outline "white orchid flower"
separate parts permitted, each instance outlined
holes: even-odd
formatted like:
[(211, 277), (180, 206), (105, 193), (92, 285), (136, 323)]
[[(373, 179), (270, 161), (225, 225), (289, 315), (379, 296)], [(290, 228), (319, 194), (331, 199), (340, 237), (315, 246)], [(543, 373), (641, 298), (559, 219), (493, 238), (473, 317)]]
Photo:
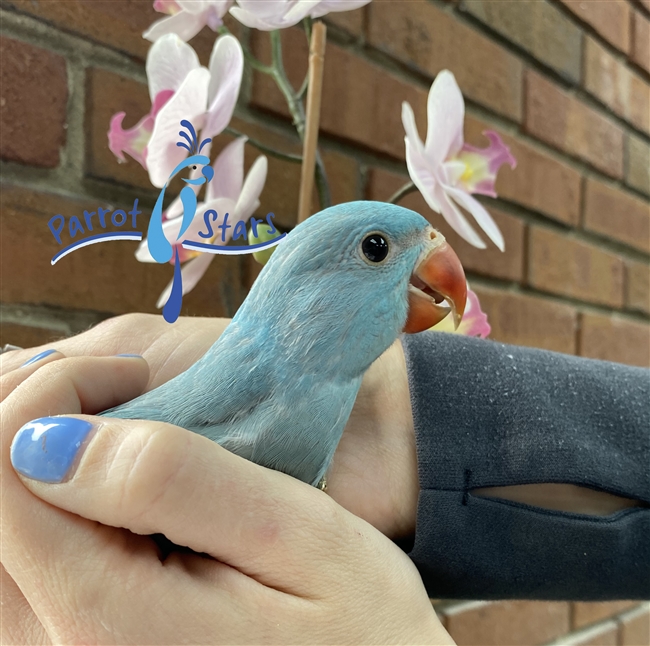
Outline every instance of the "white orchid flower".
[(497, 225), (487, 211), (471, 194), (475, 193), (497, 197), (494, 186), (497, 173), (501, 165), (507, 163), (514, 169), (516, 161), (497, 133), (489, 131), (484, 133), (490, 141), (490, 146), (484, 150), (464, 144), (463, 131), (465, 106), (461, 92), (452, 73), (446, 70), (439, 73), (431, 87), (428, 97), (428, 130), (425, 144), (420, 140), (412, 108), (406, 101), (402, 105), (402, 121), (405, 129), (406, 159), (409, 175), (429, 206), (444, 217), (459, 235), (477, 248), (486, 248), (485, 244), (459, 209), (458, 205), (468, 211), (487, 235), (500, 250), (504, 251), (504, 240)]
[(146, 67), (152, 111), (130, 130), (123, 130), (121, 124), (126, 113), (120, 112), (112, 117), (108, 136), (110, 149), (122, 163), (126, 152), (148, 170), (151, 183), (160, 188), (165, 184), (174, 168), (187, 156), (187, 150), (177, 145), (181, 119), (190, 121), (197, 130), (202, 130), (202, 138), (214, 137), (225, 129), (231, 118), (238, 97), (243, 71), (243, 52), (237, 39), (229, 35), (223, 36), (216, 41), (210, 58), (209, 69), (201, 66), (194, 49), (174, 34), (168, 34), (158, 39), (149, 50)]
[(372, 0), (238, 0), (237, 6), (231, 8), (230, 13), (240, 22), (246, 26), (265, 31), (269, 31), (293, 26), (306, 17), (318, 18), (328, 13), (353, 10), (367, 4)]

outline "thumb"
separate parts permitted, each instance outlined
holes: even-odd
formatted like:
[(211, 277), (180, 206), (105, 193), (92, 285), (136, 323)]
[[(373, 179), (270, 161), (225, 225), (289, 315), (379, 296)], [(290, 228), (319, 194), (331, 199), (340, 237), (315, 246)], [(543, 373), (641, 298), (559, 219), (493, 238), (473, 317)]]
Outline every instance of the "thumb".
[[(369, 527), (340, 507), (325, 494), (289, 476), (262, 467), (235, 455), (205, 437), (166, 423), (79, 415), (72, 417), (44, 418), (27, 423), (17, 435), (12, 446), (11, 461), (27, 488), (42, 499), (62, 509), (109, 526), (126, 528), (137, 534), (163, 534), (174, 543), (211, 556), (272, 587), (279, 587), (300, 596), (314, 593), (313, 584), (306, 588), (307, 572), (321, 570), (334, 580), (342, 575), (331, 556), (331, 544), (349, 540), (361, 544)], [(41, 477), (45, 464), (56, 462), (60, 453), (61, 461), (73, 464), (63, 482)]]

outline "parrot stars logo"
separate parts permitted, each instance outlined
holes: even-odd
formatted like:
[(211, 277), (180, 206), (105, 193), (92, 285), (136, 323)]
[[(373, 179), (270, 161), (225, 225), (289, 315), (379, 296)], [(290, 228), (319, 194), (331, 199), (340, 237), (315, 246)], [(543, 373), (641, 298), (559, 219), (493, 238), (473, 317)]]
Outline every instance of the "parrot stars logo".
[[(235, 255), (259, 252), (277, 245), (288, 235), (284, 233), (272, 239), (257, 244), (227, 245), (225, 231), (233, 227), (233, 241), (241, 237), (247, 239), (247, 222), (243, 220), (228, 225), (229, 213), (223, 214), (223, 223), (219, 225), (223, 244), (213, 244), (217, 237), (211, 225), (220, 217), (213, 208), (202, 214), (206, 230), (197, 232), (201, 240), (183, 239), (195, 218), (197, 207), (197, 195), (202, 185), (209, 183), (214, 177), (214, 170), (207, 155), (201, 154), (203, 149), (212, 139), (208, 137), (199, 143), (196, 130), (189, 120), (181, 120), (180, 139), (175, 145), (186, 150), (190, 155), (173, 169), (158, 196), (149, 221), (145, 245), (154, 262), (162, 264), (171, 263), (175, 266), (171, 291), (163, 309), (163, 316), (167, 322), (172, 323), (178, 319), (182, 305), (183, 289), (179, 249), (185, 249), (195, 254), (204, 253)], [(99, 207), (96, 212), (83, 211), (83, 224), (80, 217), (73, 215), (69, 218), (68, 227), (70, 238), (93, 231), (93, 216), (97, 215), (100, 226), (106, 230), (108, 214), (114, 227), (123, 227), (128, 221), (132, 230), (96, 233), (73, 242), (58, 251), (51, 259), (52, 265), (78, 248), (114, 240), (142, 240), (143, 234), (137, 230), (138, 199), (135, 199), (133, 207), (128, 213), (121, 209), (112, 210)], [(191, 168), (190, 177), (180, 179), (186, 184), (181, 190), (179, 196), (183, 212), (176, 217), (166, 218), (163, 208), (167, 187), (174, 177), (183, 170)], [(48, 226), (58, 244), (63, 245), (61, 235), (66, 225), (66, 218), (58, 213), (48, 221)], [(277, 232), (272, 222), (274, 214), (270, 212), (266, 217), (268, 235)], [(264, 221), (252, 217), (250, 223), (254, 237), (258, 237), (257, 226)], [(167, 226), (172, 222), (180, 224), (179, 228)]]

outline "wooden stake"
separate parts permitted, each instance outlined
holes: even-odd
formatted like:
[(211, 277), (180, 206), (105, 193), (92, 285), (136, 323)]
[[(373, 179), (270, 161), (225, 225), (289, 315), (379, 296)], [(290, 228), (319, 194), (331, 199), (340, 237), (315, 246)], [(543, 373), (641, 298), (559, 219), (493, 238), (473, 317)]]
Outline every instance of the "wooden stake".
[(321, 22), (317, 22), (313, 25), (310, 46), (309, 69), (309, 79), (306, 114), (306, 123), (303, 147), (303, 156), (298, 215), (298, 223), (304, 221), (311, 213), (312, 196), (314, 181), (316, 156), (320, 115), (326, 36), (326, 26)]

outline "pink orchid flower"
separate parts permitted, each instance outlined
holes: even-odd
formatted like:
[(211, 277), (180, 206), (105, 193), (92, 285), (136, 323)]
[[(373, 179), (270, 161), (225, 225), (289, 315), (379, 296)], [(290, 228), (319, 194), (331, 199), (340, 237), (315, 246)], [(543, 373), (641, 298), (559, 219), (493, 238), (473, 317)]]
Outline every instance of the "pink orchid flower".
[[(244, 180), (244, 147), (247, 137), (240, 137), (225, 147), (213, 164), (214, 178), (207, 184), (205, 201), (197, 205), (196, 215), (180, 242), (176, 240), (182, 221), (183, 205), (178, 197), (166, 211), (163, 230), (168, 240), (178, 249), (180, 262), (184, 263), (181, 270), (182, 276), (183, 294), (189, 293), (196, 285), (204, 274), (214, 258), (214, 254), (186, 250), (181, 245), (184, 240), (191, 240), (204, 243), (225, 244), (231, 239), (236, 223), (240, 221), (247, 221), (260, 205), (259, 198), (266, 180), (268, 162), (265, 156), (258, 156)], [(218, 219), (211, 222), (214, 233), (212, 240), (198, 235), (200, 230), (205, 233), (207, 229), (204, 219), (204, 213), (211, 209), (217, 212)], [(135, 256), (140, 262), (155, 262), (149, 253), (146, 239), (141, 242)], [(161, 308), (165, 304), (171, 291), (172, 281), (158, 298), (157, 307)], [(232, 226), (223, 233), (217, 226), (223, 222), (225, 213), (229, 214), (228, 223)], [(248, 244), (244, 239), (240, 244)]]
[(222, 19), (232, 4), (234, 0), (156, 0), (153, 4), (155, 10), (169, 15), (155, 22), (143, 33), (143, 37), (153, 42), (167, 34), (174, 33), (184, 41), (190, 40), (206, 26), (215, 31), (224, 23)]
[(213, 48), (208, 69), (201, 66), (194, 49), (174, 34), (168, 34), (158, 39), (149, 50), (146, 67), (150, 95), (152, 100), (152, 111), (140, 120), (137, 125), (128, 130), (121, 129), (125, 113), (121, 112), (112, 117), (108, 134), (110, 149), (122, 163), (126, 152), (148, 170), (151, 183), (160, 188), (165, 184), (174, 168), (187, 156), (187, 149), (177, 146), (180, 120), (187, 119), (200, 131), (203, 139), (213, 137), (222, 132), (230, 121), (238, 97), (243, 71), (243, 53), (238, 40), (229, 34), (217, 39)]
[(240, 22), (246, 26), (260, 30), (269, 31), (293, 26), (306, 17), (318, 18), (328, 13), (352, 10), (367, 4), (372, 0), (238, 0), (238, 5), (230, 9), (230, 13)]
[(439, 73), (431, 87), (428, 97), (428, 126), (426, 144), (420, 140), (412, 108), (406, 101), (402, 105), (402, 120), (405, 130), (406, 158), (409, 175), (429, 206), (435, 211), (442, 214), (449, 224), (468, 242), (478, 248), (486, 248), (485, 244), (459, 209), (458, 205), (468, 211), (487, 235), (500, 250), (504, 251), (504, 240), (498, 227), (488, 212), (471, 194), (480, 194), (496, 197), (495, 182), (498, 170), (505, 162), (514, 169), (516, 162), (509, 149), (495, 132), (488, 131), (484, 133), (490, 141), (489, 148), (481, 149), (464, 144), (463, 131), (465, 105), (461, 92), (452, 73), (446, 70)]
[(467, 293), (467, 300), (465, 312), (458, 328), (454, 329), (453, 319), (449, 315), (436, 325), (429, 329), (436, 331), (455, 333), (471, 336), (485, 338), (491, 333), (491, 328), (488, 322), (486, 314), (481, 310), (479, 300), (475, 292), (470, 289), (468, 284)]

